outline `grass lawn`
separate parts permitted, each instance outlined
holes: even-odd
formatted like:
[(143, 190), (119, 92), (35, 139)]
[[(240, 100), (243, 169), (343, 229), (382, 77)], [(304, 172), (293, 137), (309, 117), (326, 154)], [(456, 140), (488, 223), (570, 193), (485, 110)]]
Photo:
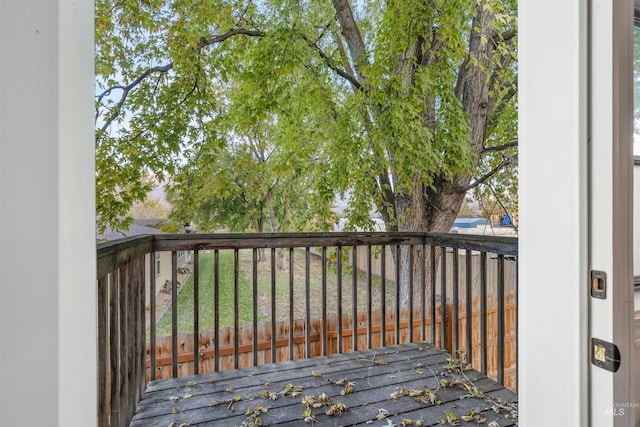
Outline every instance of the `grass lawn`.
[[(326, 308), (328, 314), (336, 314), (338, 310), (338, 304), (341, 300), (341, 307), (344, 314), (352, 312), (352, 284), (353, 278), (351, 269), (344, 265), (342, 272), (342, 296), (338, 298), (337, 275), (334, 261), (328, 261), (326, 274), (327, 294)], [(305, 272), (305, 249), (294, 249), (294, 281), (293, 292), (294, 318), (304, 320), (306, 311), (305, 302), (305, 289), (306, 285)], [(322, 316), (322, 262), (318, 251), (312, 250), (309, 265), (310, 313), (315, 318)], [(286, 270), (276, 272), (276, 320), (287, 320), (289, 315), (289, 269), (287, 264)], [(258, 263), (258, 288), (260, 296), (258, 304), (263, 313), (269, 314), (271, 305), (271, 278), (270, 261)], [(357, 274), (358, 304), (358, 309), (362, 311), (366, 310), (366, 275), (363, 271)], [(250, 278), (252, 265), (250, 252), (241, 253), (240, 258), (242, 271)], [(372, 280), (373, 301), (380, 301), (380, 278), (375, 276)], [(392, 297), (392, 282), (387, 279), (387, 299)], [(285, 250), (286, 259), (289, 260), (289, 251)], [(269, 251), (266, 256), (270, 257)]]
[[(213, 252), (202, 251), (200, 255), (199, 319), (200, 329), (214, 330)], [(234, 278), (233, 251), (224, 250), (219, 252), (220, 266), (220, 327), (233, 326), (233, 282)], [(239, 250), (239, 316), (240, 326), (252, 323), (252, 250)], [(340, 300), (342, 309), (345, 314), (352, 312), (352, 273), (349, 268), (344, 268), (342, 274), (343, 289), (342, 298), (338, 298), (336, 270), (335, 266), (327, 268), (327, 314), (336, 314)], [(258, 322), (263, 322), (269, 319), (271, 314), (271, 264), (268, 260), (258, 263), (258, 300)], [(305, 319), (305, 251), (297, 248), (294, 252), (294, 318)], [(178, 297), (178, 332), (193, 333), (193, 275), (191, 275), (181, 290)], [(312, 317), (320, 317), (322, 310), (322, 263), (319, 257), (313, 255), (310, 259), (310, 309)], [(286, 270), (276, 272), (276, 320), (287, 320), (289, 315), (289, 271), (288, 264)], [(359, 311), (366, 310), (366, 276), (364, 272), (357, 274), (358, 306)], [(171, 311), (170, 307), (157, 325), (157, 336), (171, 335)], [(372, 298), (375, 310), (379, 305), (381, 288), (379, 276), (372, 279)], [(393, 281), (387, 280), (387, 303), (393, 301)], [(285, 250), (287, 261), (290, 254)], [(267, 257), (270, 258), (270, 252), (266, 251)]]
[[(214, 267), (214, 253), (202, 252), (200, 256), (199, 297), (199, 321), (200, 329), (214, 330), (214, 279), (213, 275)], [(221, 251), (219, 256), (220, 268), (219, 278), (220, 288), (220, 327), (233, 325), (233, 307), (234, 284), (233, 251)], [(178, 295), (178, 332), (193, 333), (194, 296), (193, 275), (192, 273)], [(239, 320), (242, 325), (252, 322), (251, 286), (245, 274), (240, 274), (238, 283), (239, 293)], [(170, 307), (157, 325), (157, 336), (171, 335), (172, 312)], [(265, 321), (265, 316), (259, 316), (259, 321)]]

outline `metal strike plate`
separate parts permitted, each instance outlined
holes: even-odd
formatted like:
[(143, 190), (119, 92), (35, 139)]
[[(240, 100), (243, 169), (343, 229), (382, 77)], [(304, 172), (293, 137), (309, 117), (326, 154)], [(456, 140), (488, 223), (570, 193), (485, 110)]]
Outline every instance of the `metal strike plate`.
[(591, 297), (601, 299), (606, 299), (607, 279), (605, 271), (601, 271), (591, 270)]
[(591, 362), (596, 366), (612, 372), (616, 372), (620, 365), (620, 353), (616, 345), (596, 338), (591, 338)]

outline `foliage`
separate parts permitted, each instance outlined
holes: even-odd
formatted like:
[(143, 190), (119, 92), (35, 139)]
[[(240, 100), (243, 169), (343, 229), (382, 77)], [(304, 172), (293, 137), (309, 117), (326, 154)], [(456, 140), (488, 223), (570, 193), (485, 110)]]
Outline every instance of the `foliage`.
[(134, 201), (128, 213), (132, 218), (139, 219), (164, 219), (168, 217), (169, 211), (169, 207), (159, 199), (147, 195), (145, 199), (141, 201)]
[(350, 197), (346, 214), (352, 226), (371, 228), (370, 210), (378, 209), (390, 229), (446, 229), (469, 190), (498, 179), (509, 193), (515, 188), (516, 113), (516, 2), (512, 0), (453, 0), (444, 2), (400, 1), (334, 1), (242, 0), (99, 0), (96, 4), (96, 90), (97, 198), (100, 224), (118, 222), (134, 201), (143, 198), (148, 189), (141, 176), (149, 172), (161, 181), (170, 175), (174, 185), (175, 218), (179, 221), (199, 220), (207, 228), (223, 225), (235, 230), (256, 229), (268, 218), (272, 230), (325, 229), (333, 200), (340, 195)]

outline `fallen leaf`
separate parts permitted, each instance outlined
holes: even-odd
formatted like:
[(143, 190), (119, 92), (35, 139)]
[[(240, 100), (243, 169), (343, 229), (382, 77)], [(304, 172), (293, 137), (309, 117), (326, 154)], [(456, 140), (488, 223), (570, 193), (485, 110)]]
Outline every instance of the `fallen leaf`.
[(326, 412), (326, 414), (331, 416), (336, 415), (341, 415), (343, 411), (347, 409), (347, 406), (343, 403), (337, 403), (333, 405)]
[(376, 417), (376, 419), (381, 420), (386, 418), (389, 414), (389, 413), (386, 409), (382, 408), (379, 408), (378, 410), (378, 414)]
[(342, 386), (349, 380), (345, 377), (335, 381), (330, 381), (337, 385)]

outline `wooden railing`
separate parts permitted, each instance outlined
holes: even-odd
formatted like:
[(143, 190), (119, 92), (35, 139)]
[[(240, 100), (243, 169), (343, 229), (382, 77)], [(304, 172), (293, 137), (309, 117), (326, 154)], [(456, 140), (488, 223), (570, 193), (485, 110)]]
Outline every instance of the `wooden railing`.
[[(98, 276), (98, 426), (128, 426), (147, 381), (245, 366), (416, 341), (429, 341), (467, 359), (475, 368), (514, 389), (517, 384), (517, 239), (453, 234), (413, 233), (316, 233), (312, 234), (234, 234), (158, 235), (124, 239), (99, 245), (97, 254)], [(163, 352), (156, 328), (159, 315), (157, 308), (156, 255), (160, 252), (171, 252), (170, 306), (165, 315), (171, 318), (170, 348)], [(192, 261), (193, 313), (178, 313), (178, 251), (190, 251)], [(212, 278), (214, 302), (209, 308), (213, 313), (213, 325), (200, 325), (200, 285), (205, 274)], [(227, 252), (232, 253), (232, 291), (221, 296), (220, 255)], [(178, 318), (192, 316), (192, 335), (179, 334)], [(200, 266), (201, 257), (208, 251), (213, 258), (213, 267), (206, 271)], [(241, 325), (240, 309), (249, 304), (251, 320)], [(220, 319), (220, 304), (232, 307), (231, 319)], [(241, 279), (248, 284), (250, 298), (240, 299)], [(171, 366), (170, 375), (162, 370), (163, 363)]]

